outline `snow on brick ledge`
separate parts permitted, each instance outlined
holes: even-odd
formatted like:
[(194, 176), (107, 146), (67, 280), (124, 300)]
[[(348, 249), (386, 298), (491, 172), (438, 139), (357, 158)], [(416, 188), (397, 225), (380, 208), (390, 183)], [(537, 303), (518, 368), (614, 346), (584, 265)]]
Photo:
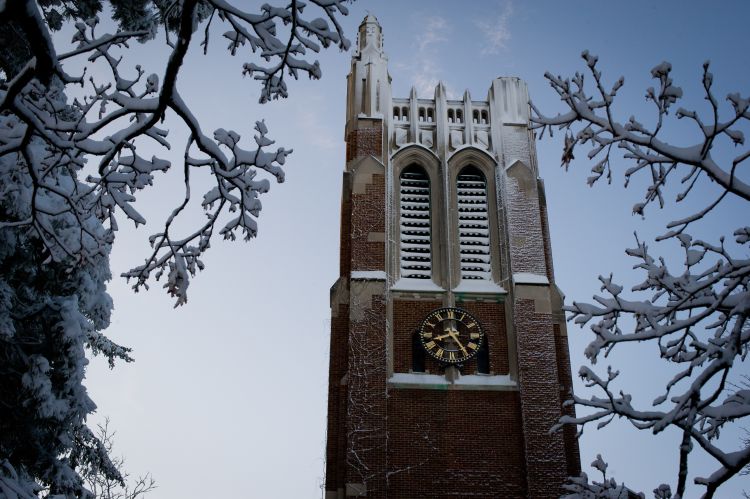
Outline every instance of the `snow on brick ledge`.
[(452, 383), (447, 380), (443, 375), (419, 373), (393, 373), (387, 383), (394, 388), (430, 389), (445, 390), (483, 390), (506, 391), (513, 391), (518, 389), (517, 383), (507, 375), (462, 375)]
[(377, 280), (386, 281), (386, 273), (383, 271), (351, 271), (351, 279), (356, 280)]
[(445, 290), (437, 285), (430, 279), (400, 278), (391, 288), (392, 291), (421, 292), (441, 292)]
[(550, 285), (549, 281), (546, 276), (537, 274), (529, 273), (513, 273), (513, 280), (514, 284), (544, 285)]

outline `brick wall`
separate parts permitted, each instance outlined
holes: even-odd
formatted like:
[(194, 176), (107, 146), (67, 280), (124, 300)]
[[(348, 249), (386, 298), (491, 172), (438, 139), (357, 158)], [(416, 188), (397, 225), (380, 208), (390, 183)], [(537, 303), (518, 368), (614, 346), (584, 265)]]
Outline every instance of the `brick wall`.
[(385, 234), (385, 179), (383, 174), (373, 174), (370, 182), (366, 187), (364, 193), (352, 193), (351, 200), (350, 241), (351, 249), (351, 270), (385, 270), (385, 240), (376, 236)]
[(526, 491), (523, 446), (518, 393), (485, 391), (390, 389), (388, 400), (388, 499), (451, 499), (463, 497), (502, 499), (525, 497)]
[(346, 142), (346, 161), (348, 162), (357, 158), (372, 155), (380, 159), (382, 159), (383, 139), (382, 125), (376, 127), (360, 128), (352, 130), (347, 137)]
[(559, 432), (550, 435), (549, 431), (560, 417), (560, 385), (558, 377), (557, 355), (551, 314), (537, 313), (534, 300), (517, 298), (514, 305), (519, 369), (519, 382), (521, 394), (521, 413), (523, 422), (529, 498), (546, 498), (557, 495), (567, 476), (566, 459), (563, 435)]
[(340, 383), (347, 371), (348, 357), (347, 341), (349, 321), (349, 306), (345, 305), (334, 305), (337, 313), (333, 314), (331, 325), (331, 334), (329, 368), (328, 416), (327, 429), (326, 460), (327, 465), (326, 480), (326, 490), (335, 490), (343, 485), (345, 469), (346, 447), (346, 435), (345, 428), (347, 407), (346, 386)]
[(350, 243), (351, 225), (351, 190), (348, 185), (350, 181), (350, 174), (345, 172), (343, 175), (342, 186), (343, 184), (340, 221), (340, 261), (339, 266), (340, 272), (340, 276), (349, 276), (351, 271), (351, 247)]
[[(555, 342), (558, 372), (558, 377), (560, 381), (560, 401), (564, 402), (572, 397), (572, 392), (573, 388), (569, 355), (569, 348), (567, 335), (562, 333), (562, 329), (559, 324), (554, 324)], [(563, 440), (565, 448), (566, 461), (567, 465), (567, 474), (570, 476), (577, 476), (581, 473), (579, 447), (576, 435), (577, 429), (575, 425), (566, 425), (563, 429)], [(570, 416), (575, 416), (575, 406), (561, 407), (561, 413)]]
[(345, 484), (366, 484), (367, 497), (386, 497), (386, 454), (387, 444), (386, 369), (386, 348), (385, 303), (382, 295), (372, 297), (370, 303), (355, 304), (354, 298), (351, 304), (352, 309), (356, 306), (363, 307), (364, 313), (356, 319), (352, 317), (349, 324), (348, 349), (347, 415), (346, 420), (347, 444)]

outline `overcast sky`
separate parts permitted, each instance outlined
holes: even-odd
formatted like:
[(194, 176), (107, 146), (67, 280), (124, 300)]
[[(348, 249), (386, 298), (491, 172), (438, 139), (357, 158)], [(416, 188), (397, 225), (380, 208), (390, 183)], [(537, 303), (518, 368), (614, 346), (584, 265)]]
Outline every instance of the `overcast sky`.
[[(218, 127), (232, 129), (251, 142), (253, 121), (265, 117), (271, 139), (294, 151), (286, 163), (286, 181), (264, 195), (258, 238), (249, 243), (216, 241), (205, 259), (206, 269), (190, 283), (188, 304), (176, 309), (158, 284), (148, 292), (132, 293), (127, 283), (116, 276), (108, 287), (116, 305), (109, 337), (133, 348), (136, 362), (109, 371), (103, 358), (91, 361), (86, 385), (98, 407), (93, 422), (108, 416), (117, 432), (115, 451), (124, 455), (131, 475), (151, 472), (160, 486), (151, 496), (164, 499), (217, 497), (298, 499), (319, 497), (324, 465), (329, 327), (329, 289), (338, 275), (338, 231), (344, 144), (345, 79), (351, 55), (333, 50), (320, 56), (324, 79), (291, 83), (289, 100), (258, 106), (259, 85), (240, 75), (245, 56), (229, 57), (220, 33), (215, 34), (207, 57), (195, 42), (177, 85), (208, 133)], [(413, 84), (421, 97), (431, 97), (439, 79), (458, 98), (467, 87), (476, 101), (484, 98), (494, 76), (519, 76), (527, 81), (532, 99), (551, 114), (563, 110), (543, 78), (544, 71), (565, 75), (585, 69), (579, 55), (584, 48), (600, 56), (600, 66), (609, 82), (624, 74), (626, 83), (619, 100), (621, 116), (653, 117), (643, 98), (651, 67), (665, 59), (673, 62), (675, 81), (685, 89), (687, 107), (703, 107), (699, 86), (702, 62), (711, 59), (718, 95), (748, 91), (749, 3), (739, 2), (638, 1), (624, 2), (493, 1), (457, 2), (427, 0), (367, 2), (356, 2), (344, 24), (352, 40), (367, 9), (377, 16), (383, 27), (395, 97), (406, 97)], [(556, 278), (569, 300), (585, 300), (599, 290), (597, 275), (613, 273), (629, 286), (637, 282), (622, 249), (633, 244), (633, 231), (646, 238), (660, 234), (666, 221), (689, 213), (689, 206), (648, 213), (646, 220), (631, 215), (631, 206), (641, 199), (641, 183), (624, 192), (620, 176), (611, 185), (590, 189), (584, 183), (591, 165), (582, 160), (567, 175), (559, 168), (559, 136), (539, 143), (539, 164), (547, 189)], [(663, 481), (675, 484), (678, 440), (674, 434), (652, 437), (619, 424), (601, 431), (588, 429), (580, 445), (584, 470), (599, 451), (610, 463), (610, 473), (646, 494)], [(136, 231), (123, 221), (111, 259), (114, 276), (142, 262), (148, 251), (147, 239), (181, 197), (179, 170), (171, 172), (138, 200), (150, 224)], [(648, 360), (657, 355), (656, 346), (636, 347), (610, 361), (623, 369), (629, 389), (639, 391), (638, 399), (652, 400), (670, 374)], [(729, 201), (703, 227), (702, 237), (715, 238), (747, 223), (747, 206)], [(147, 72), (163, 72), (167, 52), (161, 39), (142, 47), (135, 43), (120, 69), (140, 63)], [(586, 361), (581, 353), (590, 335), (570, 325), (573, 370)], [(180, 164), (186, 131), (169, 120), (172, 162)], [(721, 497), (739, 497), (743, 483), (736, 478)], [(715, 194), (706, 188), (694, 196), (695, 207)], [(197, 176), (196, 193), (209, 183)], [(674, 247), (651, 246), (668, 255)], [(675, 143), (688, 136), (675, 129)]]

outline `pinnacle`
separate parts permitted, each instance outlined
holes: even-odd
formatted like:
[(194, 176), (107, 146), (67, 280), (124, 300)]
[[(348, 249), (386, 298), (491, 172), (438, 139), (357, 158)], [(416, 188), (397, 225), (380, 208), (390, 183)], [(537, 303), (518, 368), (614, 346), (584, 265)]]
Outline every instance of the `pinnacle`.
[(374, 15), (369, 12), (368, 12), (361, 24), (377, 24), (379, 27), (380, 25), (377, 19)]

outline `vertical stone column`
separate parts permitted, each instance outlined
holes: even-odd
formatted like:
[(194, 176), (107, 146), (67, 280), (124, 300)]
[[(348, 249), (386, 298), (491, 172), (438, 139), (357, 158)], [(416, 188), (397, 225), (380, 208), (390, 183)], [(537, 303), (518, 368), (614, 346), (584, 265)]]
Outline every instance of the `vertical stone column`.
[(386, 396), (386, 349), (385, 280), (354, 278), (351, 284), (347, 382), (348, 386), (347, 416), (346, 496), (351, 497), (386, 498), (387, 413)]
[(558, 363), (562, 362), (558, 355), (559, 339), (555, 334), (548, 262), (544, 223), (533, 152), (533, 147), (528, 130), (528, 96), (525, 83), (517, 78), (502, 78), (494, 81), (489, 94), (494, 145), (504, 167), (502, 198), (506, 217), (511, 279), (513, 283), (513, 322), (516, 338), (524, 445), (529, 499), (558, 497), (568, 472), (568, 465), (562, 433), (548, 433), (562, 414)]
[(562, 432), (550, 434), (551, 427), (558, 422), (561, 415), (560, 384), (558, 377), (558, 362), (548, 286), (540, 286), (516, 284), (514, 291), (514, 324), (516, 328), (522, 420), (524, 438), (528, 491), (528, 498), (543, 498), (558, 497), (567, 475), (568, 468)]
[(346, 375), (348, 367), (348, 342), (349, 310), (348, 301), (349, 293), (347, 280), (340, 278), (331, 290), (331, 332), (329, 368), (328, 417), (326, 451), (326, 499), (335, 499), (344, 493), (346, 466), (346, 434), (347, 396)]
[[(385, 497), (387, 416), (386, 391), (387, 362), (385, 264), (385, 174), (383, 166), (372, 154), (353, 161), (350, 167), (351, 189), (349, 245), (351, 249), (349, 303), (347, 386), (347, 439), (345, 492), (348, 497)], [(376, 137), (371, 137), (372, 146), (381, 141)]]

